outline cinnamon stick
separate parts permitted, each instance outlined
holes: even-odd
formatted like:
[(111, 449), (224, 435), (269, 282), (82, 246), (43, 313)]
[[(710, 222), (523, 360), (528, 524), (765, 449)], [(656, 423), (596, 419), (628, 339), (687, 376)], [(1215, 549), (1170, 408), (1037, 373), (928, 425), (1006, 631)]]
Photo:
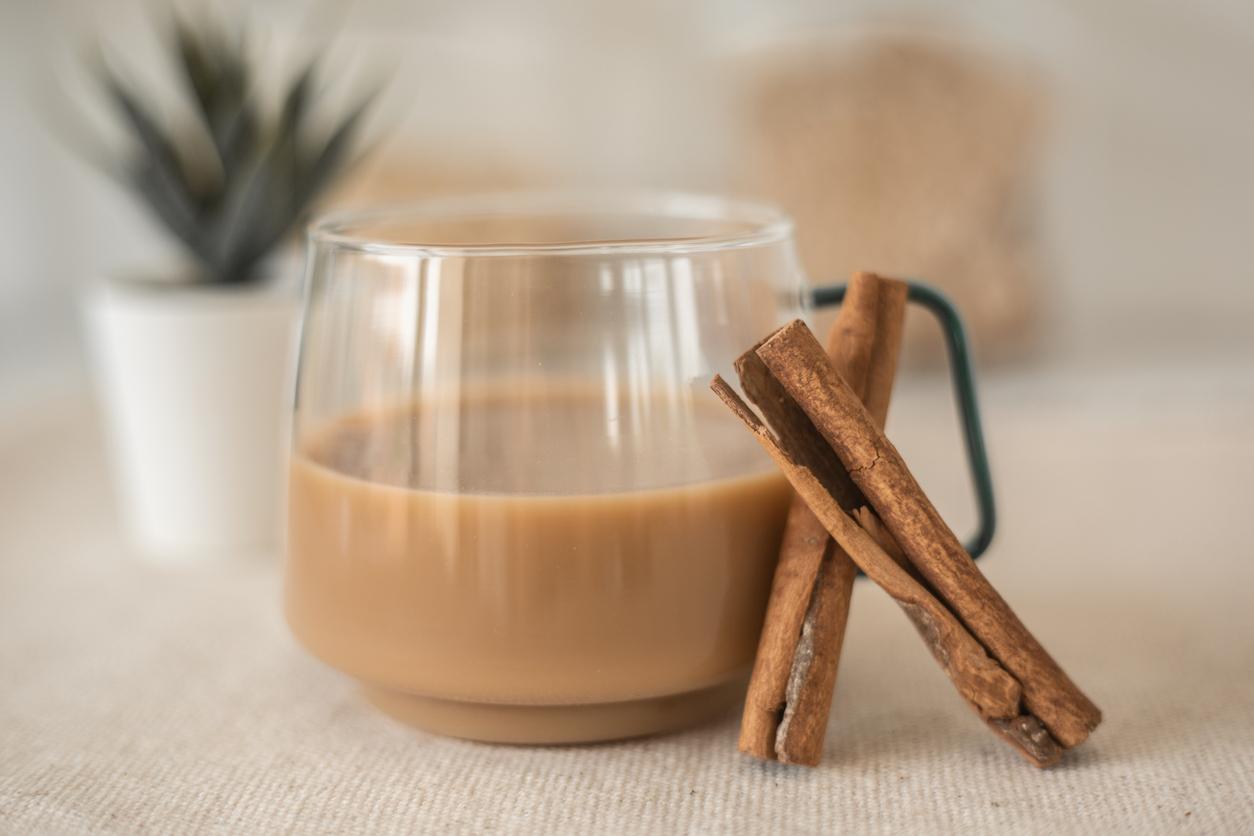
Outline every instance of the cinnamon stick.
[[(1062, 749), (1047, 735), (1033, 735), (1032, 718), (1025, 718), (1020, 711), (1021, 685), (992, 658), (947, 608), (888, 554), (875, 538), (844, 512), (837, 496), (843, 492), (840, 482), (822, 474), (829, 471), (813, 439), (820, 436), (814, 427), (796, 426), (773, 434), (722, 378), (716, 376), (711, 387), (758, 439), (827, 530), (868, 577), (888, 592), (909, 616), (959, 693), (993, 729), (1037, 767), (1051, 766), (1061, 757)], [(751, 383), (745, 390), (758, 403), (758, 395), (750, 391)]]
[[(856, 568), (801, 499), (795, 496), (785, 530), (754, 667), (746, 697), (739, 742), (740, 750), (755, 757), (815, 766), (821, 758)], [(886, 416), (900, 349), (907, 293), (906, 284), (867, 273), (854, 274), (829, 336), (827, 351), (833, 363), (882, 426)], [(767, 373), (751, 353), (736, 364), (740, 377), (761, 379)], [(790, 418), (771, 406), (778, 402), (766, 396), (767, 409), (776, 412), (775, 420), (787, 423)], [(846, 502), (858, 498), (848, 482)]]
[[(1082, 743), (1101, 720), (1100, 711), (1072, 682), (981, 573), (908, 470), (906, 464), (859, 399), (832, 366), (806, 325), (797, 320), (769, 337), (754, 352), (828, 444), (910, 562), (947, 607), (1022, 686), (1024, 706), (1060, 744), (1068, 748)], [(1024, 742), (1036, 739), (1038, 730), (1023, 722), (999, 730)]]

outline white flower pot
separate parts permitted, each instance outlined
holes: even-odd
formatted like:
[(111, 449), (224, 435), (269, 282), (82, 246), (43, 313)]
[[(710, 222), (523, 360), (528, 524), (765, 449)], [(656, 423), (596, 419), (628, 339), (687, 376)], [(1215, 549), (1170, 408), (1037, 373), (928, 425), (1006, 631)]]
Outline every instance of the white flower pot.
[(163, 561), (182, 561), (256, 551), (277, 545), (299, 306), (296, 290), (290, 285), (234, 288), (111, 283), (95, 291), (87, 302), (90, 348), (112, 449), (123, 514), (132, 537), (146, 556)]

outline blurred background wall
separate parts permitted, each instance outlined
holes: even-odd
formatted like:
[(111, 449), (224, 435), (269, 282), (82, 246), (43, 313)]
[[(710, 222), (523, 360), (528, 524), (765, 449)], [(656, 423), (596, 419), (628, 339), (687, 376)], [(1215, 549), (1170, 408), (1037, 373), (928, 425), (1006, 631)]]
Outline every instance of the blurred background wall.
[[(1101, 367), (1192, 363), (1247, 364), (1254, 351), (1254, 163), (1254, 3), (1213, 0), (1188, 4), (1143, 0), (1019, 2), (757, 2), (454, 2), (450, 0), (360, 0), (354, 3), (261, 2), (250, 4), (187, 0), (181, 9), (247, 19), (266, 34), (266, 53), (279, 73), (293, 73), (308, 50), (326, 47), (347, 76), (332, 88), (348, 94), (363, 77), (392, 79), (373, 121), (382, 145), (337, 200), (356, 203), (459, 189), (534, 184), (626, 184), (749, 192), (762, 185), (748, 171), (762, 162), (761, 124), (762, 55), (794, 53), (791, 44), (828, 44), (827, 55), (851, 55), (882, 38), (943, 44), (945, 54), (979, 54), (993, 63), (971, 90), (1010, 77), (1023, 80), (1014, 106), (980, 99), (991, 124), (1031, 120), (1018, 139), (1024, 159), (1014, 180), (1032, 259), (1031, 346), (1007, 355), (1014, 364)], [(87, 42), (100, 39), (138, 73), (159, 81), (170, 73), (153, 62), (153, 3), (124, 0), (9, 2), (0, 8), (0, 399), (7, 400), (81, 375), (76, 298), (95, 279), (172, 260), (175, 255), (127, 195), (65, 151), (45, 123), (65, 124), (63, 109), (98, 126), (100, 114), (85, 105), (80, 58)], [(877, 84), (864, 77), (868, 61), (831, 70), (825, 83), (859, 107), (875, 106)], [(889, 190), (903, 150), (882, 159)], [(875, 137), (855, 147), (875, 156)]]

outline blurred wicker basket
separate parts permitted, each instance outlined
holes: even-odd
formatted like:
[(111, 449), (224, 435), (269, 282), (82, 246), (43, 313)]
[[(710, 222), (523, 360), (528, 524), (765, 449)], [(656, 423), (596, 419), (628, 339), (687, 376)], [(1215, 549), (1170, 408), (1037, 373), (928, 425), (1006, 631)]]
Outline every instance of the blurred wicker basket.
[(1028, 72), (954, 42), (923, 36), (879, 33), (809, 42), (806, 46), (759, 50), (750, 57), (745, 108), (744, 189), (782, 204), (797, 220), (800, 254), (814, 281), (838, 281), (856, 269), (927, 279), (946, 290), (962, 308), (983, 356), (998, 359), (1019, 355), (1032, 346), (1038, 320), (1041, 262), (1035, 179), (1043, 120), (1040, 89)]

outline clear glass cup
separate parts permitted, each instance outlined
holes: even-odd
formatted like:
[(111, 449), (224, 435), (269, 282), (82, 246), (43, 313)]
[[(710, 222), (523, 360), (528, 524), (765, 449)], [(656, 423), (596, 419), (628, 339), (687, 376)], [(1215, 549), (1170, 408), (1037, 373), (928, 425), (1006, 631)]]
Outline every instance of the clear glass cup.
[(680, 194), (606, 195), (521, 194), (434, 201), (402, 209), (330, 217), (311, 229), (290, 480), (286, 613), (294, 634), (313, 654), (361, 681), (371, 702), (400, 719), (436, 732), (484, 740), (540, 744), (603, 740), (676, 729), (721, 712), (737, 700), (751, 665), (790, 494), (784, 479), (707, 387), (715, 371), (731, 378), (734, 357), (777, 326), (803, 313), (805, 281), (796, 259), (789, 220), (769, 207)]

